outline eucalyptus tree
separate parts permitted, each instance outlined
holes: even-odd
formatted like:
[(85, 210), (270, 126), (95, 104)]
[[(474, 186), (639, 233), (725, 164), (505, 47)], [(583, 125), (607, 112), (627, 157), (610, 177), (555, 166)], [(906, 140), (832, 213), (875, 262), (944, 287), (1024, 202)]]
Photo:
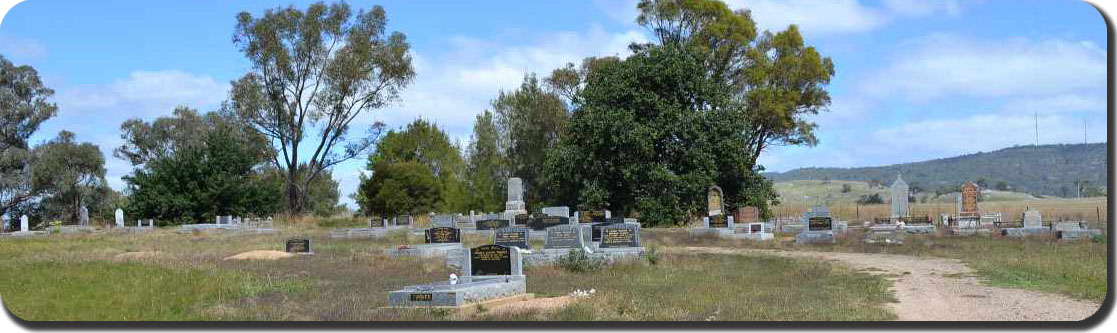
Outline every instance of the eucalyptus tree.
[(53, 90), (44, 86), (35, 69), (26, 65), (16, 66), (0, 54), (0, 215), (6, 214), (9, 210), (35, 197), (30, 180), (30, 162), (32, 154), (28, 142), (29, 137), (38, 130), (40, 124), (56, 114), (57, 106), (47, 100), (54, 94)]
[[(293, 6), (266, 10), (260, 17), (244, 11), (238, 14), (233, 41), (251, 64), (251, 71), (233, 82), (231, 97), (233, 107), (241, 118), (270, 139), (275, 152), (272, 163), (286, 174), (285, 187), (288, 211), (301, 214), (306, 204), (304, 196), (310, 184), (326, 170), (339, 163), (364, 154), (373, 146), (383, 127), (382, 123), (366, 121), (361, 116), (398, 100), (399, 94), (412, 80), (415, 74), (411, 63), (410, 46), (404, 33), (386, 31), (387, 19), (384, 9), (379, 6), (353, 13), (348, 4), (340, 2), (331, 4), (315, 3), (301, 11)], [(350, 129), (360, 124), (369, 124), (362, 134), (350, 139)]]

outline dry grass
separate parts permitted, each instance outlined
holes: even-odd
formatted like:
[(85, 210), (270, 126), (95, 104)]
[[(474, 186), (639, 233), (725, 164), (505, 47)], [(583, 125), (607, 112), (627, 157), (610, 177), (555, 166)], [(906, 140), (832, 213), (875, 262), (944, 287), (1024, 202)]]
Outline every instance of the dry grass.
[[(1020, 220), (1024, 211), (1028, 209), (1038, 209), (1042, 212), (1045, 221), (1058, 221), (1063, 220), (1080, 221), (1086, 221), (1095, 227), (1104, 227), (1107, 220), (1107, 202), (1105, 197), (1099, 198), (1065, 199), (1041, 199), (1006, 201), (983, 201), (978, 204), (981, 211), (1002, 213), (1002, 218), (1006, 221)], [(891, 204), (861, 205), (850, 203), (829, 204), (830, 213), (836, 218), (853, 222), (860, 221), (871, 221), (875, 218), (882, 218), (890, 216)], [(913, 216), (929, 216), (937, 220), (941, 214), (955, 214), (954, 203), (913, 203), (909, 206)], [(777, 217), (798, 217), (811, 206), (803, 203), (785, 203), (778, 206), (773, 207), (773, 214)]]

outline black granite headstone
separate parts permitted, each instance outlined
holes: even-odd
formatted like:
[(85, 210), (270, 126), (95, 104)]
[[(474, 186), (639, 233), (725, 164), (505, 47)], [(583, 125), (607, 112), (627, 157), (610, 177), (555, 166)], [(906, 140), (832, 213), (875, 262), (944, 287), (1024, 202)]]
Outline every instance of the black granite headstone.
[(512, 275), (512, 270), (511, 254), (512, 248), (500, 245), (483, 245), (471, 249), (471, 260), (470, 264), (472, 276), (499, 275)]
[(720, 215), (708, 216), (709, 222), (709, 228), (729, 228), (727, 217), (723, 214), (718, 214)]
[(602, 210), (595, 210), (589, 211), (581, 212), (579, 218), (579, 223), (599, 223), (606, 222), (606, 211)]
[(514, 224), (517, 225), (524, 226), (522, 225), (527, 225), (529, 222), (530, 218), (528, 214), (519, 214), (514, 217)]
[(476, 230), (493, 230), (510, 226), (509, 225), (509, 221), (504, 219), (488, 219), (484, 220), (480, 220), (476, 222)]
[(574, 225), (563, 225), (561, 226), (557, 226), (547, 229), (545, 248), (582, 248), (583, 244), (583, 238), (581, 234), (582, 226)]
[(624, 247), (638, 247), (639, 244), (636, 233), (636, 227), (634, 226), (622, 224), (614, 224), (612, 225), (606, 226), (601, 229), (601, 239), (599, 247), (603, 248)]
[(460, 243), (460, 230), (452, 227), (437, 227), (426, 230), (425, 235), (426, 243), (430, 244), (441, 243)]
[(601, 241), (601, 230), (605, 227), (610, 225), (617, 224), (610, 222), (605, 222), (599, 223), (592, 224), (591, 229), (591, 241), (596, 242)]
[(561, 225), (565, 225), (569, 224), (569, 217), (553, 216), (544, 216), (531, 219), (528, 225), (531, 229), (536, 230), (544, 230), (548, 228)]
[(830, 217), (822, 216), (817, 216), (815, 217), (810, 217), (808, 220), (808, 231), (828, 231), (832, 230), (832, 220)]
[(762, 231), (763, 226), (760, 224), (750, 224), (750, 233), (761, 233)]
[(285, 251), (289, 253), (311, 253), (311, 249), (310, 240), (306, 238), (294, 238), (292, 239), (288, 239), (285, 244)]

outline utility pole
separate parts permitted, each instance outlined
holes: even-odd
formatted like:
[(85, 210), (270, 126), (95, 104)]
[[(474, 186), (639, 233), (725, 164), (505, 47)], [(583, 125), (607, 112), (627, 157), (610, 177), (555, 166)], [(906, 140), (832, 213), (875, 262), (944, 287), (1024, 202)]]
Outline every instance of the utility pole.
[(1035, 144), (1038, 148), (1039, 145), (1038, 130), (1038, 112), (1035, 112), (1034, 110), (1035, 120)]

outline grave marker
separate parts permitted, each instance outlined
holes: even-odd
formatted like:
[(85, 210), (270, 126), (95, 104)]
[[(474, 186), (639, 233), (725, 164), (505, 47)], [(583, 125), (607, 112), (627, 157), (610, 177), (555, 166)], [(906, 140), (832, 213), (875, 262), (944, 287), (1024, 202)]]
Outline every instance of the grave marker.
[(118, 208), (117, 210), (116, 208), (114, 215), (115, 219), (115, 223), (117, 227), (124, 227), (124, 213), (122, 209)]
[(27, 215), (22, 215), (20, 218), (20, 232), (28, 232), (29, 230), (29, 219)]
[(832, 219), (828, 216), (817, 216), (808, 218), (808, 231), (832, 231)]
[(569, 213), (569, 207), (565, 206), (559, 206), (555, 207), (546, 207), (542, 208), (542, 214), (546, 216), (550, 216), (565, 217), (569, 218), (570, 214)]
[(959, 216), (970, 216), (974, 217), (979, 216), (978, 205), (978, 200), (979, 188), (974, 182), (968, 182), (962, 186), (960, 196), (960, 209)]
[(89, 213), (88, 209), (84, 206), (82, 206), (79, 212), (79, 225), (84, 226), (88, 226), (89, 222)]
[(512, 264), (512, 256), (510, 247), (495, 244), (493, 245), (484, 245), (470, 249), (470, 275), (475, 276), (498, 275), (513, 275)]
[(520, 227), (507, 227), (498, 229), (494, 233), (494, 239), (493, 243), (497, 245), (518, 247), (522, 249), (530, 249), (529, 242), (528, 243), (530, 230), (528, 228)]
[(630, 247), (639, 247), (638, 227), (634, 225), (621, 223), (623, 224), (614, 224), (601, 228), (601, 240), (599, 246), (601, 248)]
[(569, 218), (560, 216), (544, 216), (531, 219), (528, 223), (529, 227), (534, 230), (544, 230), (548, 228), (561, 225), (565, 225), (569, 224)]
[(285, 251), (289, 253), (304, 254), (308, 254), (312, 253), (311, 248), (310, 240), (307, 238), (294, 238), (286, 240), (285, 246)]
[(891, 218), (902, 218), (910, 216), (909, 209), (909, 187), (898, 173), (896, 180), (892, 185), (890, 190), (891, 196)]
[(485, 219), (476, 222), (476, 230), (494, 230), (502, 228), (509, 227), (509, 221), (505, 219)]
[(425, 235), (425, 242), (429, 244), (452, 243), (460, 243), (460, 230), (452, 227), (437, 227), (426, 230)]
[(738, 209), (738, 214), (741, 221), (739, 222), (746, 223), (756, 222), (760, 219), (759, 210), (756, 206), (745, 206)]
[(579, 223), (598, 223), (605, 222), (609, 216), (609, 212), (604, 210), (590, 210), (592, 211), (580, 212), (579, 215)]
[(547, 229), (546, 242), (544, 248), (572, 248), (581, 249), (584, 245), (584, 238), (582, 234), (583, 227), (578, 225), (561, 225)]

